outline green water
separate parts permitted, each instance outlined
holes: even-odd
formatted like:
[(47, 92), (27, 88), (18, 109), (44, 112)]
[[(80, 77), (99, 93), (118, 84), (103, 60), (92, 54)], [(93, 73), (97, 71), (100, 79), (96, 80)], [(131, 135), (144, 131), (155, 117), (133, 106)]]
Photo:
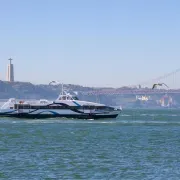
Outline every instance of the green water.
[(135, 110), (124, 110), (122, 114), (117, 119), (99, 120), (77, 120), (57, 119), (35, 120), (23, 120), (3, 118), (0, 119), (0, 179), (15, 179), (19, 180), (34, 179), (121, 179), (133, 179), (137, 180), (142, 179), (175, 179), (180, 180), (180, 110)]

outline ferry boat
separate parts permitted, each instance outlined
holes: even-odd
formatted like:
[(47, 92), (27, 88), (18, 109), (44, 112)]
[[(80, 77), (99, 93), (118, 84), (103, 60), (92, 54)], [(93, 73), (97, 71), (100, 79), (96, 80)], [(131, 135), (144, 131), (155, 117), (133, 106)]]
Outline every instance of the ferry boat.
[(116, 118), (122, 110), (121, 108), (116, 108), (104, 105), (104, 104), (97, 103), (85, 101), (82, 101), (77, 98), (77, 96), (72, 95), (64, 91), (62, 91), (62, 92), (59, 96), (55, 101), (51, 101), (44, 99), (42, 99), (38, 101), (17, 101), (16, 99), (12, 98), (7, 101), (0, 109), (0, 117), (6, 117), (27, 118), (33, 119), (48, 118), (52, 118), (63, 117), (68, 118), (89, 119), (114, 118)]

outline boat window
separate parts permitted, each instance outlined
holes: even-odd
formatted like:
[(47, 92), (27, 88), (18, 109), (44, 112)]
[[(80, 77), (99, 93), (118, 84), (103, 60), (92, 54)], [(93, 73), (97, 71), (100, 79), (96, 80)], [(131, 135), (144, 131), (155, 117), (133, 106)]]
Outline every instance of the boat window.
[(88, 105), (84, 105), (83, 108), (86, 109), (96, 109), (96, 107), (94, 106)]
[(67, 95), (67, 100), (71, 100), (72, 98), (68, 96)]
[(80, 100), (75, 96), (72, 98), (75, 100)]
[(30, 109), (30, 105), (26, 104), (28, 105), (19, 104), (15, 104), (14, 107), (16, 109)]
[(41, 105), (42, 104), (45, 104), (49, 102), (46, 100), (40, 100)]
[(114, 110), (114, 108), (105, 106), (104, 109), (105, 110), (110, 111)]
[(66, 96), (62, 96), (61, 98), (62, 100), (66, 100)]

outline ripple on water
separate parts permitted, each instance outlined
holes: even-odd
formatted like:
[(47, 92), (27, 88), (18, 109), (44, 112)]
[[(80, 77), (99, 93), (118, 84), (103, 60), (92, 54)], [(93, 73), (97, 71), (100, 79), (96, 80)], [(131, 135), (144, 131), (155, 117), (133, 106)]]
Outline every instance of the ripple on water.
[[(151, 118), (152, 114), (149, 112), (150, 116), (142, 115), (139, 110), (134, 119), (134, 111), (126, 113), (130, 116), (119, 116), (118, 119), (100, 120), (53, 119), (41, 120), (23, 120), (5, 118), (0, 120), (0, 157), (1, 161), (0, 166), (0, 179), (80, 179), (180, 179), (180, 173), (179, 168), (180, 166), (180, 142), (179, 138), (180, 134), (180, 125), (179, 115), (172, 111), (166, 117), (165, 112), (153, 112), (154, 119)], [(158, 119), (159, 114), (161, 114), (162, 119)], [(148, 115), (148, 113), (143, 113)]]

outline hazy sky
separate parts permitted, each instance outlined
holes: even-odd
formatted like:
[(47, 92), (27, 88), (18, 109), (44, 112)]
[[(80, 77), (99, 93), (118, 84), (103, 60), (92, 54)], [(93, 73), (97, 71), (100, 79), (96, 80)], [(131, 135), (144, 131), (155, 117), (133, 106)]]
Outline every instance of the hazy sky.
[(171, 71), (180, 67), (180, 0), (0, 0), (0, 79), (4, 79), (9, 56), (14, 59), (15, 73), (15, 80), (22, 81), (29, 81), (33, 83), (47, 83), (52, 80), (58, 80), (65, 83), (72, 83), (90, 86), (109, 86), (118, 87), (124, 85), (136, 84), (161, 75)]

